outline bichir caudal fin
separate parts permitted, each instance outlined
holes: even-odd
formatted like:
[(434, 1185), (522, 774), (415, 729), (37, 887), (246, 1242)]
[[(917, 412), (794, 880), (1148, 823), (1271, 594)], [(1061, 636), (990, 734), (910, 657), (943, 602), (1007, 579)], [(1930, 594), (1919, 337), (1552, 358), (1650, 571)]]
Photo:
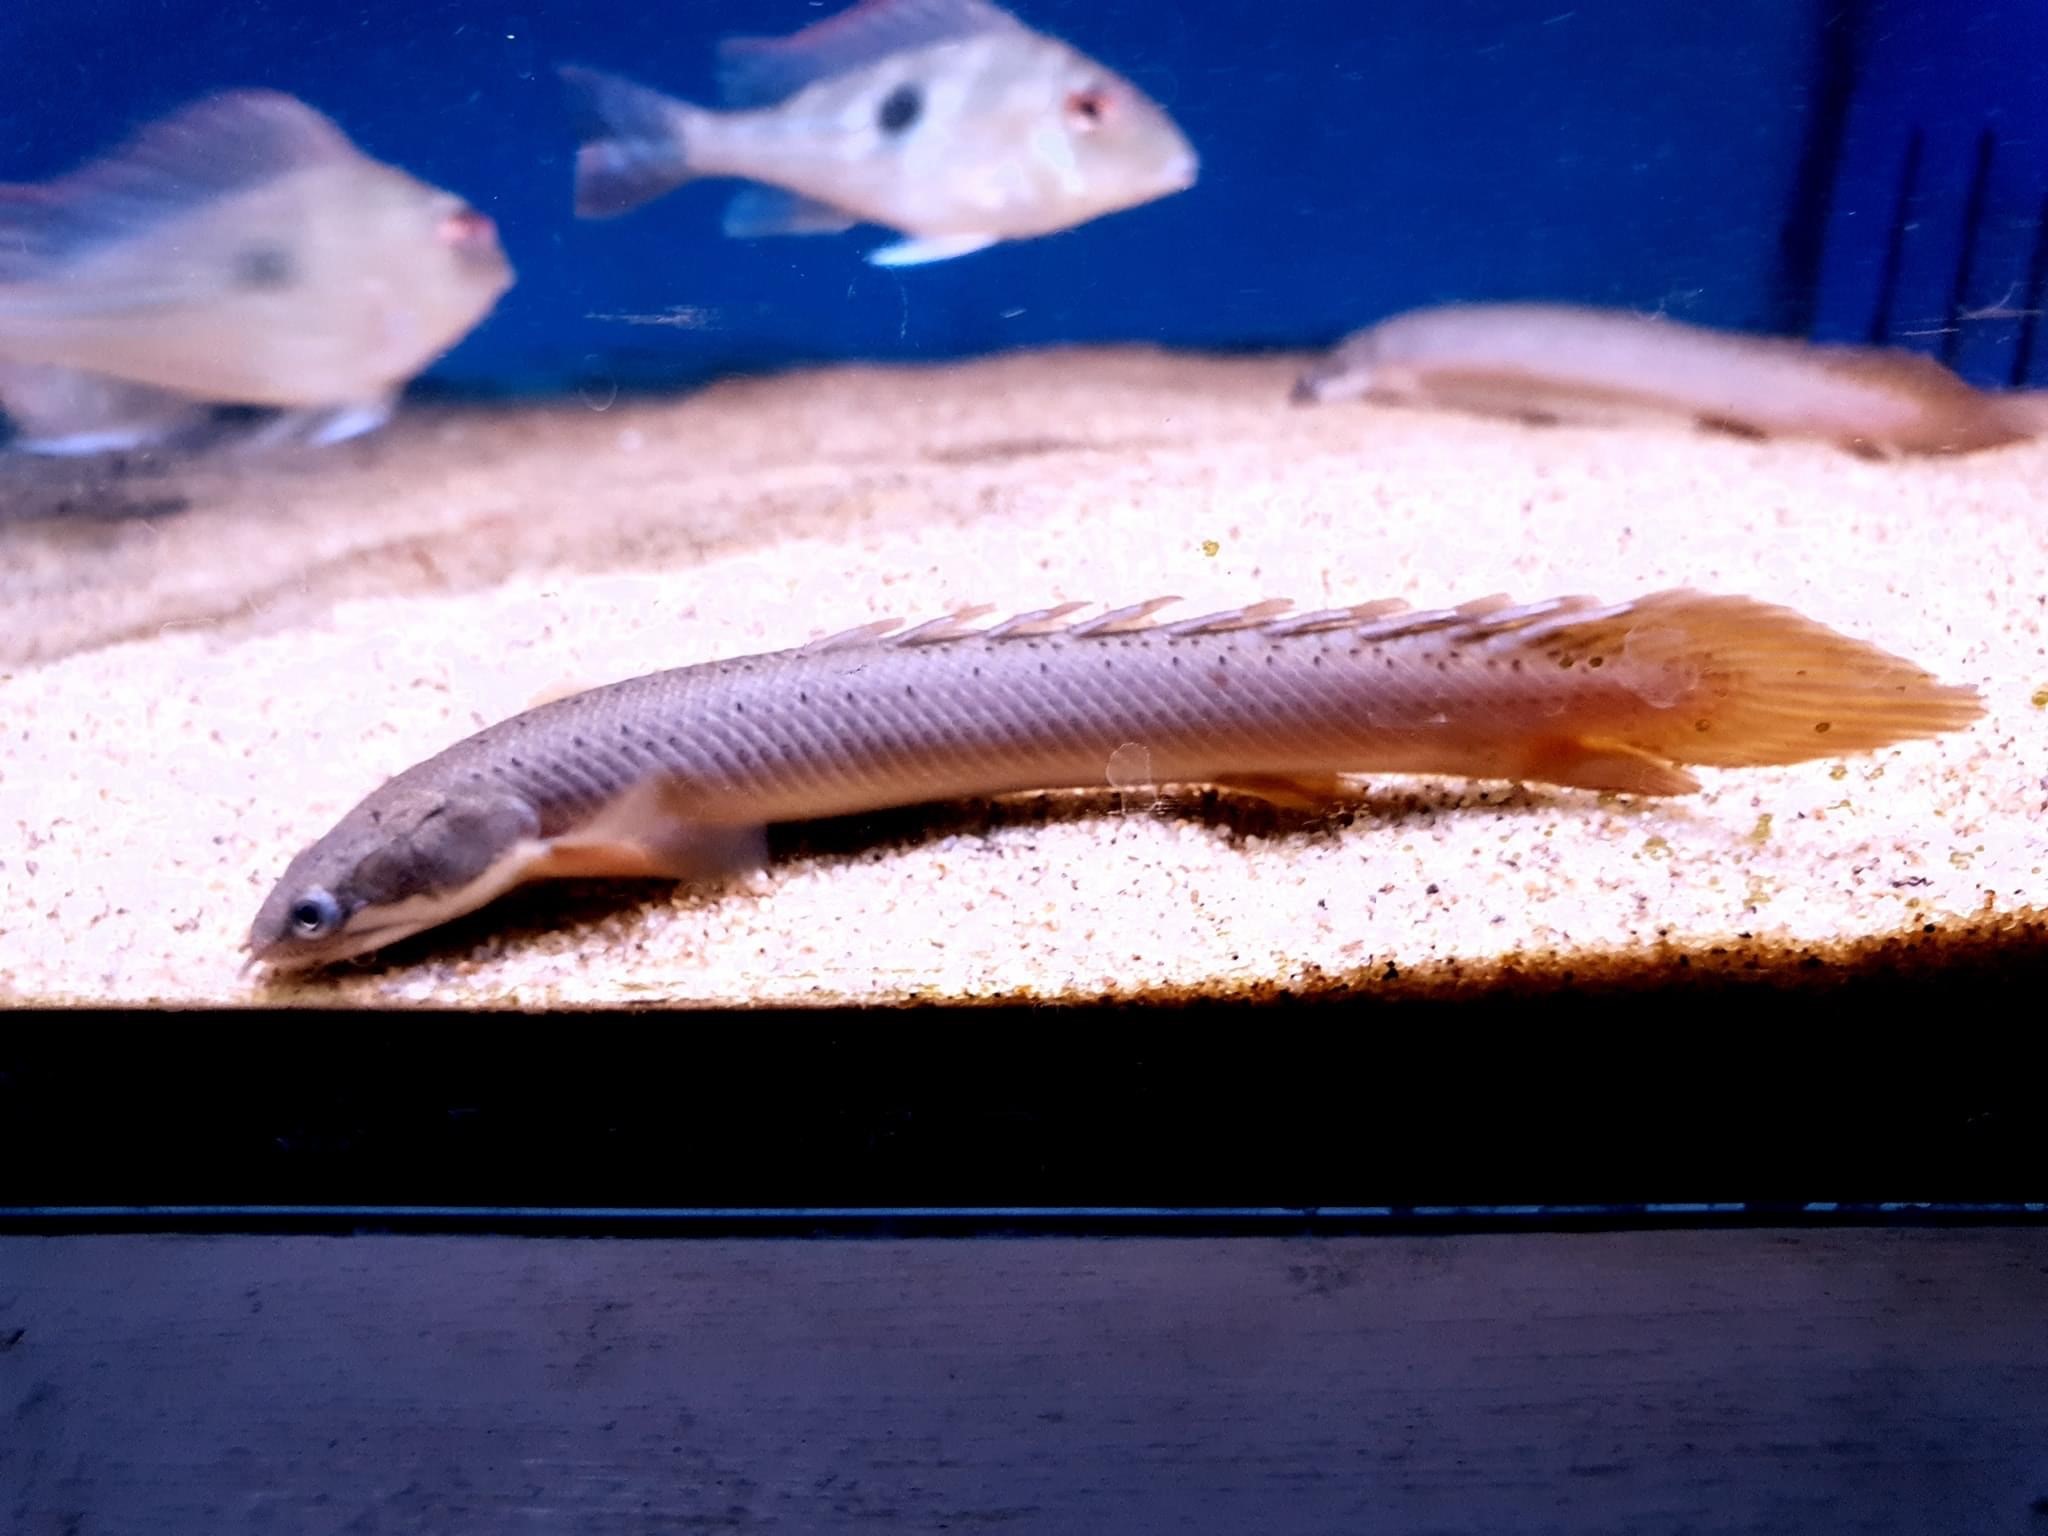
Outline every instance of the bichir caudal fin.
[(1561, 615), (1502, 633), (1499, 639), (1555, 668), (1612, 666), (1646, 707), (1610, 741), (1579, 741), (1581, 750), (1678, 765), (1726, 768), (1788, 764), (1867, 751), (1964, 728), (1984, 712), (1973, 688), (1942, 684), (1917, 665), (1821, 625), (1791, 610), (1745, 598), (1675, 589), (1613, 608)]

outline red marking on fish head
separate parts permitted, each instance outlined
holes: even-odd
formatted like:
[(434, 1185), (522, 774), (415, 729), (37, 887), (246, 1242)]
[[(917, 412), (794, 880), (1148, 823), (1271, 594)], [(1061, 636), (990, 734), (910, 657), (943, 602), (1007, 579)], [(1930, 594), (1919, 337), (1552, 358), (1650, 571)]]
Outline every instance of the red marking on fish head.
[(443, 216), (436, 228), (436, 240), (445, 247), (460, 253), (479, 253), (495, 250), (498, 241), (495, 222), (488, 216), (475, 209), (465, 205)]
[(1068, 91), (1063, 107), (1067, 124), (1076, 132), (1091, 133), (1102, 127), (1112, 119), (1117, 107), (1117, 93), (1113, 87), (1098, 83)]

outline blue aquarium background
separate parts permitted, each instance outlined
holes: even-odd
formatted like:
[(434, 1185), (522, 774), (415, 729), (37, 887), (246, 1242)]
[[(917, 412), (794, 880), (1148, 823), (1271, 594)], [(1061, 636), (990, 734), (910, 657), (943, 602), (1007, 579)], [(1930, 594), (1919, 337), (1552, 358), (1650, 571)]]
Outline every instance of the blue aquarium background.
[(1195, 190), (1058, 235), (927, 267), (886, 272), (861, 259), (886, 233), (740, 242), (718, 232), (727, 183), (694, 184), (623, 220), (579, 224), (569, 213), (573, 142), (554, 65), (581, 61), (690, 98), (713, 100), (713, 42), (722, 35), (788, 33), (840, 7), (807, 0), (532, 1), (504, 6), (461, 0), (83, 1), (0, 8), (0, 178), (35, 180), (63, 170), (187, 99), (227, 85), (282, 88), (329, 112), (370, 152), (462, 193), (498, 219), (520, 283), (432, 377), (460, 389), (546, 391), (604, 379), (631, 387), (823, 359), (933, 360), (1022, 346), (1137, 341), (1204, 349), (1312, 346), (1403, 308), (1458, 299), (1549, 298), (1661, 311), (1706, 324), (1918, 346), (1985, 384), (2048, 383), (2048, 334), (2035, 338), (2048, 262), (2048, 4), (1935, 0), (1243, 0), (1027, 0), (1019, 14), (1126, 73), (1171, 109), (1204, 157)]

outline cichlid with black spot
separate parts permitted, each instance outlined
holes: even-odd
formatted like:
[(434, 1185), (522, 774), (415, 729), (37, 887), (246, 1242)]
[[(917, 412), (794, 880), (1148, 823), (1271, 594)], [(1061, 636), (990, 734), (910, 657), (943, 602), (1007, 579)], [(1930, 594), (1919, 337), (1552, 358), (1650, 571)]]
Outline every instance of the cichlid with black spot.
[(582, 143), (577, 162), (576, 210), (591, 218), (618, 215), (697, 177), (733, 177), (764, 184), (736, 196), (724, 230), (740, 237), (836, 232), (864, 221), (894, 228), (908, 237), (869, 256), (879, 265), (900, 266), (948, 259), (1003, 241), (1048, 234), (1184, 190), (1198, 178), (1197, 155), (1166, 111), (1124, 78), (1058, 40), (1032, 30), (987, 0), (862, 0), (849, 9), (783, 39), (731, 39), (722, 45), (724, 111), (700, 107), (587, 68), (565, 67)]

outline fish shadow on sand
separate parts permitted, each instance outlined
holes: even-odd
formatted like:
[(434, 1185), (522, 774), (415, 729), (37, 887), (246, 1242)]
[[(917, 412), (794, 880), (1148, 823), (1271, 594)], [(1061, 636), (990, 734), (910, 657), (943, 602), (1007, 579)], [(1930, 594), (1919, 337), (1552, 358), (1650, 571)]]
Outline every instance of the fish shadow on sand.
[[(1360, 821), (1389, 833), (1451, 816), (1481, 815), (1527, 817), (1594, 801), (1585, 791), (1521, 785), (1481, 786), (1418, 780), (1367, 788), (1321, 812), (1288, 809), (1246, 793), (1203, 786), (1156, 796), (1150, 792), (1072, 791), (965, 800), (781, 825), (769, 829), (769, 870), (811, 863), (828, 866), (853, 864), (963, 836), (975, 837), (1006, 828), (1100, 823), (1112, 838), (1119, 822), (1135, 817), (1181, 820), (1218, 828), (1232, 839), (1332, 839)], [(659, 880), (558, 880), (525, 885), (492, 904), (368, 955), (299, 977), (288, 975), (256, 983), (268, 995), (304, 994), (331, 982), (394, 976), (419, 965), (496, 949), (509, 950), (545, 936), (598, 928), (624, 914), (658, 905), (701, 907), (749, 897), (744, 878), (685, 887)]]
[(233, 406), (213, 408), (210, 415), (156, 444), (75, 456), (39, 454), (0, 439), (0, 524), (113, 524), (161, 520), (198, 507), (224, 501), (251, 483), (330, 475), (371, 467), (383, 452), (374, 436), (316, 446), (277, 432), (279, 413)]
[(87, 459), (41, 458), (9, 452), (0, 444), (0, 525), (64, 523), (104, 531), (108, 525), (154, 521), (182, 512), (192, 505), (192, 497), (176, 476), (176, 465), (157, 453), (103, 455)]

